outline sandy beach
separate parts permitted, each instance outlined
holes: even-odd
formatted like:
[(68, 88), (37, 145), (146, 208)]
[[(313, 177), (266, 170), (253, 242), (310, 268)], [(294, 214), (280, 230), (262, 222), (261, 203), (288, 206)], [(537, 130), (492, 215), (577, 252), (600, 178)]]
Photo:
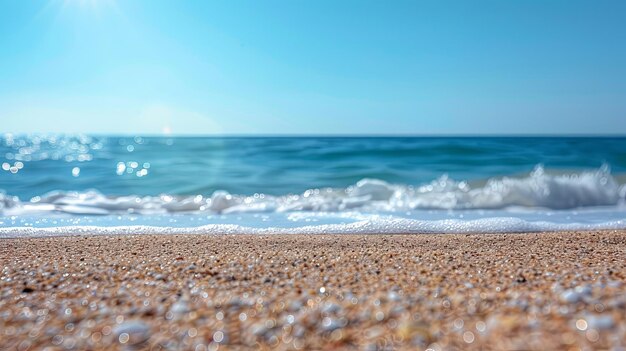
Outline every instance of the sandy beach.
[(626, 346), (626, 231), (602, 231), (489, 235), (393, 235), (167, 236), (163, 235), (68, 237), (0, 240), (0, 350), (133, 349), (171, 350), (264, 349), (357, 349), (458, 350), (462, 349), (535, 350), (561, 349), (572, 350), (606, 349), (621, 350)]

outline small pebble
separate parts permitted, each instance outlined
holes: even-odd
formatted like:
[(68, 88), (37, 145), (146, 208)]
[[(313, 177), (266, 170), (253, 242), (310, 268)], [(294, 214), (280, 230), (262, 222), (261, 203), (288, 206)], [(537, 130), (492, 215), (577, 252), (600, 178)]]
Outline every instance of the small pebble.
[(120, 343), (125, 344), (131, 345), (135, 345), (143, 343), (150, 338), (150, 327), (146, 324), (144, 322), (135, 320), (136, 321), (127, 321), (113, 328), (113, 333)]

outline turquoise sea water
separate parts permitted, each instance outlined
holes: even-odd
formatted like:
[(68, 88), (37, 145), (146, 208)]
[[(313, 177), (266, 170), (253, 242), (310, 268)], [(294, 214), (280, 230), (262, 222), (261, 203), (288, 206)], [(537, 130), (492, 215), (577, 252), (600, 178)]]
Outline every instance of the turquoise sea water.
[(285, 230), (347, 232), (380, 231), (383, 227), (403, 232), (440, 231), (506, 230), (510, 231), (573, 228), (616, 228), (625, 226), (626, 138), (416, 137), (279, 137), (229, 138), (189, 137), (126, 137), (71, 135), (4, 135), (0, 139), (0, 228), (52, 228), (81, 226), (138, 228), (142, 226), (191, 230), (246, 232), (249, 228), (278, 231)]

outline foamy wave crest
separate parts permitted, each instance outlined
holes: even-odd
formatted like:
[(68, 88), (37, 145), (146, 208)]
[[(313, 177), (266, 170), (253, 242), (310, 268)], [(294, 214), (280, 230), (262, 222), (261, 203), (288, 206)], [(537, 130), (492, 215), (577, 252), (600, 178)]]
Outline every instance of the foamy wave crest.
[(407, 201), (410, 208), (467, 209), (496, 209), (514, 206), (529, 207), (540, 207), (552, 209), (568, 209), (580, 207), (616, 205), (623, 201), (626, 187), (619, 185), (611, 175), (609, 167), (604, 166), (597, 170), (578, 173), (553, 175), (547, 174), (542, 166), (537, 166), (528, 177), (491, 179), (482, 187), (472, 189), (464, 182), (456, 182), (444, 176), (438, 180), (413, 192), (409, 191), (406, 197), (401, 196), (401, 201)]
[(0, 214), (8, 215), (44, 212), (59, 212), (75, 214), (100, 215), (115, 213), (157, 214), (162, 213), (197, 212), (222, 213), (313, 211), (325, 211), (332, 212), (354, 210), (391, 212), (419, 209), (500, 209), (512, 207), (567, 209), (595, 206), (608, 206), (622, 204), (626, 195), (626, 186), (620, 186), (611, 175), (608, 167), (604, 166), (597, 170), (566, 174), (547, 174), (541, 166), (537, 166), (527, 177), (507, 177), (490, 179), (482, 186), (472, 187), (467, 181), (456, 181), (445, 176), (421, 186), (398, 185), (375, 179), (364, 179), (344, 189), (310, 189), (301, 194), (292, 194), (281, 196), (258, 194), (252, 196), (234, 195), (224, 191), (216, 191), (210, 196), (126, 196), (110, 197), (95, 191), (79, 192), (55, 192), (33, 198), (28, 202), (21, 202), (16, 197), (0, 194)]

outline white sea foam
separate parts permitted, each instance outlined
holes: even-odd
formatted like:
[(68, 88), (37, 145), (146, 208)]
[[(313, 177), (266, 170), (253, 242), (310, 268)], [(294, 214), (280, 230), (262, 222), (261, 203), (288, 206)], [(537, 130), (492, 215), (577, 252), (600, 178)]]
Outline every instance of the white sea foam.
[(512, 207), (563, 209), (618, 205), (623, 202), (626, 195), (626, 186), (620, 186), (610, 174), (608, 167), (603, 167), (597, 170), (568, 174), (548, 174), (539, 166), (526, 177), (507, 177), (490, 179), (484, 185), (472, 188), (466, 181), (456, 181), (444, 175), (428, 184), (417, 186), (394, 184), (375, 179), (364, 179), (344, 189), (310, 189), (301, 194), (292, 194), (277, 196), (258, 194), (251, 196), (230, 194), (224, 191), (216, 191), (210, 196), (199, 195), (191, 196), (124, 196), (110, 197), (95, 191), (79, 192), (53, 192), (34, 198), (28, 202), (21, 202), (16, 197), (0, 194), (0, 215), (18, 215), (45, 212), (58, 212), (74, 214), (103, 215), (114, 213), (130, 213), (147, 214), (193, 212), (220, 213), (257, 213), (303, 211), (348, 211), (356, 209), (373, 212), (424, 209), (500, 209)]
[(130, 235), (153, 234), (271, 234), (408, 234), (431, 233), (499, 233), (532, 232), (567, 230), (583, 230), (622, 229), (626, 228), (626, 219), (599, 223), (557, 223), (541, 221), (532, 222), (512, 217), (501, 217), (472, 220), (449, 219), (445, 220), (420, 220), (374, 215), (364, 220), (343, 224), (307, 225), (289, 228), (283, 227), (272, 227), (260, 228), (229, 224), (215, 224), (196, 227), (136, 226), (117, 226), (113, 227), (91, 226), (74, 226), (43, 228), (23, 227), (0, 228), (0, 238), (21, 237), (32, 237), (90, 235)]
[(539, 166), (532, 173), (525, 177), (493, 178), (474, 188), (466, 182), (453, 180), (445, 176), (422, 186), (392, 184), (376, 179), (365, 179), (345, 189), (310, 189), (301, 194), (274, 196), (258, 194), (252, 196), (234, 195), (220, 190), (207, 197), (201, 195), (181, 197), (167, 195), (153, 196), (107, 196), (95, 191), (79, 192), (53, 192), (24, 202), (13, 196), (0, 194), (0, 237), (79, 235), (151, 234), (272, 234), (417, 233), (528, 232), (570, 230), (626, 229), (626, 187), (617, 183), (606, 167), (593, 171), (568, 174), (548, 174)]

